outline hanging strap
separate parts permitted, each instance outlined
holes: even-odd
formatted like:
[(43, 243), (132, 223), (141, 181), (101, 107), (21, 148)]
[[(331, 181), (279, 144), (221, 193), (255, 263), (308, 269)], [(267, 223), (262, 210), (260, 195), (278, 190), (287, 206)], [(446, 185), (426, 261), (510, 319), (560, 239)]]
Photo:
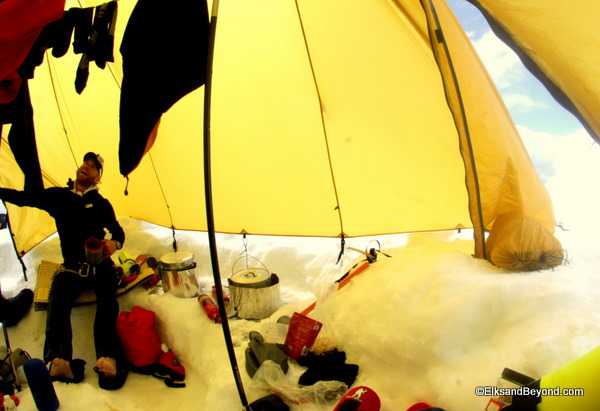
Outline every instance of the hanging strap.
[(343, 255), (344, 255), (345, 245), (345, 238), (343, 233), (341, 233), (341, 248), (336, 264), (339, 264)]

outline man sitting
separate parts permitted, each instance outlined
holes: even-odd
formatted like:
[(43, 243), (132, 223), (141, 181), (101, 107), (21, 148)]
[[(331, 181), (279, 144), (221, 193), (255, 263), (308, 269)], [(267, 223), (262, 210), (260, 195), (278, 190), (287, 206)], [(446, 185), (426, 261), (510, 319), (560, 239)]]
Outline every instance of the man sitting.
[[(16, 205), (34, 207), (47, 211), (55, 220), (64, 262), (54, 277), (49, 296), (44, 353), (44, 361), (50, 365), (50, 375), (54, 380), (66, 382), (81, 382), (84, 377), (85, 361), (78, 359), (73, 360), (72, 333), (70, 318), (71, 310), (78, 296), (87, 289), (91, 288), (96, 292), (97, 308), (94, 324), (94, 338), (97, 361), (94, 369), (98, 373), (100, 387), (106, 389), (118, 389), (124, 384), (128, 372), (122, 366), (123, 353), (116, 329), (119, 307), (116, 295), (118, 280), (116, 268), (110, 256), (121, 248), (125, 238), (124, 231), (116, 219), (113, 207), (98, 191), (104, 163), (100, 155), (90, 152), (84, 156), (84, 162), (76, 171), (76, 181), (69, 180), (68, 187), (53, 187), (38, 191), (22, 191), (0, 188), (0, 198)], [(90, 238), (101, 240), (103, 258), (99, 264), (89, 264), (86, 260), (84, 244)], [(105, 239), (105, 228), (111, 235), (111, 239)]]

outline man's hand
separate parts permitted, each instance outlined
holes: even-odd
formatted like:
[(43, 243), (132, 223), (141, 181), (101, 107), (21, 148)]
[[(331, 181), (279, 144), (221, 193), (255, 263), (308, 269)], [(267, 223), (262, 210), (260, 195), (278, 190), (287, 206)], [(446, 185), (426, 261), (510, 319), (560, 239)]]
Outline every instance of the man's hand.
[(117, 245), (116, 241), (112, 240), (108, 240), (107, 239), (103, 240), (103, 258), (107, 258), (114, 254), (117, 250)]

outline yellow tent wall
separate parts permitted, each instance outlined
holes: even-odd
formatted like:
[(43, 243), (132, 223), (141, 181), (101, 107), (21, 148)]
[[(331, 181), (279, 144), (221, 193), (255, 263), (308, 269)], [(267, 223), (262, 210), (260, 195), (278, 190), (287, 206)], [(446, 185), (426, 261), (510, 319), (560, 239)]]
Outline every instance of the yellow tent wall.
[[(213, 73), (211, 129), (215, 226), (219, 232), (308, 236), (359, 236), (472, 227), (474, 215), (482, 229), (489, 229), (498, 213), (516, 210), (540, 221), (552, 232), (554, 223), (550, 200), (533, 167), (504, 106), (464, 32), (444, 2), (362, 0), (243, 1), (220, 1)], [(127, 196), (123, 195), (127, 181), (118, 173), (119, 97), (121, 77), (120, 39), (134, 4), (133, 0), (120, 0), (115, 45), (115, 60), (103, 71), (92, 65), (87, 87), (79, 96), (72, 85), (80, 56), (71, 52), (57, 60), (48, 54), (30, 83), (40, 161), (46, 186), (63, 184), (73, 173), (87, 151), (101, 152), (107, 163), (100, 192), (112, 201), (117, 215), (126, 215), (177, 229), (206, 230), (203, 178), (202, 139), (204, 86), (185, 97), (163, 116), (155, 145), (130, 177)], [(18, 249), (26, 251), (52, 232), (50, 219), (42, 212), (31, 212), (25, 221), (20, 216), (25, 211), (7, 204)], [(3, 187), (22, 188), (21, 174), (3, 140), (0, 152), (3, 172), (0, 181)], [(430, 26), (436, 18), (444, 34), (450, 59), (443, 59), (430, 37)], [(450, 92), (453, 81), (460, 91), (462, 107)], [(479, 206), (473, 207), (473, 196), (479, 196)], [(478, 256), (483, 257), (480, 234)], [(447, 61), (454, 63), (453, 77)], [(66, 8), (79, 6), (69, 0)], [(463, 152), (470, 144), (472, 153)]]
[(600, 69), (598, 63), (598, 40), (600, 36), (600, 29), (598, 25), (598, 3), (593, 0), (579, 0), (567, 2), (558, 0), (539, 2), (512, 0), (467, 0), (480, 9), (497, 35), (517, 53), (524, 64), (546, 87), (556, 100), (577, 117), (589, 133), (596, 141), (600, 142), (600, 106), (597, 101), (600, 94)]

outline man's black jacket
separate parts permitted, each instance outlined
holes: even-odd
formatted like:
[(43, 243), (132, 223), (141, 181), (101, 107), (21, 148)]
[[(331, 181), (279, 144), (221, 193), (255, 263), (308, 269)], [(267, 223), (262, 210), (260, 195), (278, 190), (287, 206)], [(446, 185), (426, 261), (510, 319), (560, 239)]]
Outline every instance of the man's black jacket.
[(125, 239), (124, 231), (117, 221), (113, 208), (109, 201), (100, 195), (97, 189), (88, 190), (82, 195), (76, 194), (67, 187), (55, 187), (37, 191), (21, 191), (10, 189), (0, 188), (0, 199), (14, 204), (18, 206), (28, 206), (38, 208), (47, 211), (55, 220), (60, 241), (64, 264), (77, 264), (85, 261), (84, 243), (88, 238), (93, 237), (99, 239), (104, 239), (106, 234), (105, 229), (111, 234), (111, 239), (123, 244)]

